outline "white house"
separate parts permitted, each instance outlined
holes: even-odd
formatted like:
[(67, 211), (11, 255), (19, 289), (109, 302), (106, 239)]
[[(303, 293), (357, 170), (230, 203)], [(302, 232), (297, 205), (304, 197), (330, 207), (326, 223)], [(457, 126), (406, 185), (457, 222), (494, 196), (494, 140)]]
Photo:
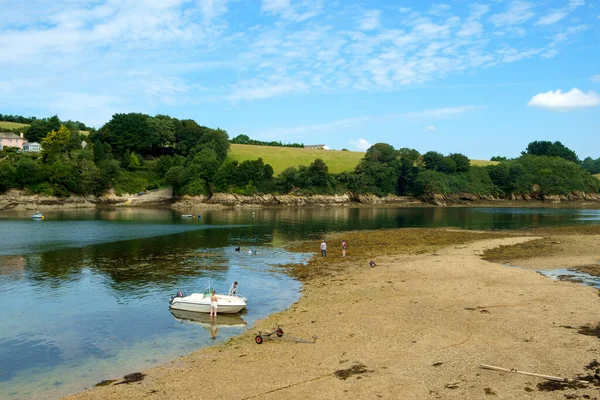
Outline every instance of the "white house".
[(318, 149), (329, 150), (329, 148), (327, 145), (323, 144), (318, 144), (316, 145), (305, 145), (304, 148), (311, 149)]
[(22, 148), (23, 152), (40, 152), (41, 146), (40, 148), (40, 144), (36, 142), (30, 142), (32, 143), (26, 142), (25, 141)]

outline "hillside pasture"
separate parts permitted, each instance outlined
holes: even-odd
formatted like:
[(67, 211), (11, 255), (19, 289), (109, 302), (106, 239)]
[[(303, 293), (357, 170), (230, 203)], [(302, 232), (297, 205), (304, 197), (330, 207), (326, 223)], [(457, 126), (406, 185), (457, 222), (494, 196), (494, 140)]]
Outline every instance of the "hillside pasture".
[(26, 124), (19, 123), (4, 121), (0, 121), (0, 130), (3, 129), (8, 129), (13, 130), (11, 129), (26, 127), (30, 125)]
[(600, 174), (594, 174), (596, 175), (592, 175), (595, 177), (600, 180)]
[[(229, 159), (240, 162), (262, 158), (265, 163), (273, 166), (275, 176), (288, 167), (297, 167), (301, 165), (307, 166), (317, 158), (321, 158), (327, 165), (330, 173), (352, 172), (364, 156), (365, 152), (332, 150), (323, 150), (299, 148), (287, 147), (265, 146), (230, 144), (230, 151), (228, 155)], [(477, 166), (496, 165), (498, 161), (478, 160), (471, 160), (471, 165)]]
[(285, 169), (289, 167), (297, 167), (300, 165), (308, 166), (315, 160), (319, 158), (325, 162), (329, 169), (329, 173), (338, 173), (346, 171), (353, 171), (363, 157), (365, 153), (352, 151), (326, 150), (284, 147), (247, 145), (237, 144), (231, 144), (230, 151), (228, 157), (232, 160), (240, 162), (262, 158), (266, 164), (270, 164), (273, 168), (275, 175), (277, 175)]
[(480, 160), (470, 160), (472, 166), (481, 166), (496, 165), (500, 163), (498, 161)]

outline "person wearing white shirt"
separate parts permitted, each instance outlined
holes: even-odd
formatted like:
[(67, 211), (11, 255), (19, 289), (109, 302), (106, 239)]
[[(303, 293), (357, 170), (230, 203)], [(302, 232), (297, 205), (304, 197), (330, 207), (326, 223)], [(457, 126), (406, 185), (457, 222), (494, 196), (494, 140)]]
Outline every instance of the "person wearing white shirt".
[(237, 294), (237, 287), (238, 283), (236, 280), (232, 285), (229, 291), (229, 296), (236, 296)]

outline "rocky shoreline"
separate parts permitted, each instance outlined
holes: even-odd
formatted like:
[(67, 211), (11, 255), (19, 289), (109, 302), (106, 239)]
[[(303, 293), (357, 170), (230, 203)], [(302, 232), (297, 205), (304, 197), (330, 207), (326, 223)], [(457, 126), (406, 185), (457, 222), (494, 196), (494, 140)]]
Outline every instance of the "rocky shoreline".
[(303, 196), (290, 194), (284, 195), (275, 195), (271, 194), (246, 196), (236, 194), (218, 193), (211, 196), (184, 196), (179, 198), (173, 197), (172, 188), (132, 195), (128, 194), (120, 195), (110, 192), (102, 196), (82, 196), (74, 195), (64, 198), (29, 194), (25, 191), (11, 190), (0, 196), (0, 211), (44, 210), (111, 207), (172, 207), (178, 209), (198, 207), (206, 208), (211, 207), (221, 208), (232, 207), (302, 207), (361, 206), (359, 205), (376, 206), (415, 207), (432, 206), (444, 207), (451, 206), (495, 206), (510, 207), (510, 206), (571, 204), (576, 205), (600, 205), (600, 194), (593, 193), (575, 192), (565, 195), (545, 195), (539, 194), (513, 195), (509, 198), (500, 198), (495, 196), (465, 193), (451, 195), (433, 194), (419, 198), (406, 196), (391, 196), (380, 197), (370, 194), (317, 195)]

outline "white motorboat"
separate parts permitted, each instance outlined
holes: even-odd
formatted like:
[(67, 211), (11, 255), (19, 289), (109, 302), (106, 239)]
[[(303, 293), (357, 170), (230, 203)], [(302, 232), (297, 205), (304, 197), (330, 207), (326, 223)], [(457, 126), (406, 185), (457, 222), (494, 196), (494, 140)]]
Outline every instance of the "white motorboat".
[[(204, 293), (194, 293), (187, 295), (181, 291), (175, 296), (170, 299), (170, 309), (177, 310), (190, 311), (204, 313), (210, 313), (211, 299), (212, 288), (209, 287)], [(247, 306), (248, 302), (246, 298), (242, 296), (232, 296), (221, 294), (217, 294), (217, 314), (231, 314), (238, 313)]]
[(222, 328), (235, 327), (237, 328), (246, 326), (246, 321), (244, 321), (240, 315), (236, 313), (232, 314), (217, 315), (216, 319), (212, 319), (209, 315), (205, 313), (194, 312), (175, 309), (171, 309), (170, 312), (177, 321), (197, 324), (205, 328)]
[(32, 216), (32, 219), (37, 220), (43, 220), (44, 218), (43, 214), (38, 211), (37, 213)]

